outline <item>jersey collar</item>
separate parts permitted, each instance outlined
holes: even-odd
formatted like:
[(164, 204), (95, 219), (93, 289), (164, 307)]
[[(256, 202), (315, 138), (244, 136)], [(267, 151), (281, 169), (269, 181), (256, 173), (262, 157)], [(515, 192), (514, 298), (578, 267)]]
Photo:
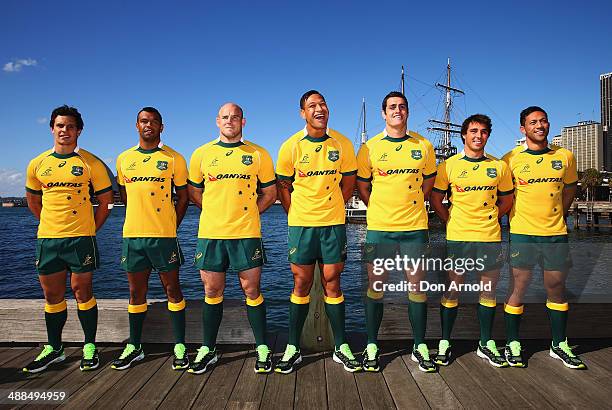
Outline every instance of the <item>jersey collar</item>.
[(158, 151), (161, 150), (164, 145), (163, 142), (160, 141), (160, 142), (157, 147), (156, 147), (152, 149), (146, 150), (138, 146), (136, 150), (142, 153), (146, 154), (150, 154)]
[(529, 149), (526, 143), (526, 142), (521, 145), (525, 148), (520, 152), (524, 152), (533, 155), (541, 155), (546, 153), (552, 151), (552, 148), (550, 144), (546, 145), (548, 146), (543, 149), (539, 150), (533, 150)]
[(402, 142), (407, 140), (412, 137), (408, 134), (407, 134), (403, 137), (398, 138), (390, 137), (387, 132), (385, 127), (385, 129), (383, 129), (383, 133), (384, 137), (381, 139), (393, 142)]
[(330, 138), (329, 135), (329, 128), (326, 129), (326, 133), (324, 136), (320, 137), (312, 137), (308, 135), (307, 129), (308, 128), (304, 127), (303, 131), (304, 137), (301, 139), (305, 139), (311, 142), (322, 142)]
[(479, 158), (473, 158), (469, 157), (466, 155), (464, 150), (460, 151), (461, 159), (465, 160), (469, 162), (480, 162), (484, 161), (488, 159), (488, 156), (486, 152), (485, 152), (483, 156)]
[(221, 141), (220, 137), (218, 137), (217, 140), (216, 144), (225, 148), (233, 148), (237, 147), (241, 145), (245, 145), (244, 140), (242, 137), (239, 141), (232, 143), (228, 143)]
[(73, 152), (68, 154), (60, 154), (55, 152), (53, 147), (51, 151), (52, 151), (50, 155), (57, 158), (62, 159), (71, 158), (69, 157), (77, 156), (80, 149), (79, 146), (76, 146)]

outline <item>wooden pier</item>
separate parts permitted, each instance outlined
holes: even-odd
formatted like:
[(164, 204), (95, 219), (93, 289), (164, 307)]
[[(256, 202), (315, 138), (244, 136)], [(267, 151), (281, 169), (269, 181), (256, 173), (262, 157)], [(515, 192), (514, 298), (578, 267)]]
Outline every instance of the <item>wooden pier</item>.
[[(589, 229), (594, 228), (612, 228), (612, 202), (592, 201), (575, 201), (571, 206), (570, 211), (573, 216), (573, 229), (585, 228)], [(602, 220), (608, 221), (604, 223)]]

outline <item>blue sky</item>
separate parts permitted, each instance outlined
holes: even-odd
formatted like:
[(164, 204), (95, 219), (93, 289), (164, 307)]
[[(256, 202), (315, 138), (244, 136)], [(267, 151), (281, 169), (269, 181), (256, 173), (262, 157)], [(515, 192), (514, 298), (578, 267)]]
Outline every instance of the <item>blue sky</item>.
[(268, 149), (274, 158), (282, 141), (303, 126), (298, 110), (299, 96), (311, 87), (323, 92), (331, 109), (330, 126), (356, 139), (362, 97), (367, 98), (369, 135), (381, 131), (380, 102), (387, 92), (398, 88), (401, 64), (407, 66), (407, 95), (411, 104), (410, 127), (435, 141), (435, 136), (426, 132), (427, 120), (441, 111), (441, 94), (431, 86), (443, 77), (447, 57), (451, 57), (457, 86), (466, 90), (466, 96), (456, 100), (455, 122), (476, 111), (491, 115), (494, 128), (488, 151), (499, 156), (512, 147), (518, 135), (518, 112), (527, 105), (538, 104), (549, 110), (553, 136), (563, 127), (587, 119), (599, 120), (599, 74), (612, 71), (610, 1), (591, 1), (584, 5), (562, 1), (473, 2), (240, 2), (215, 3), (182, 1), (172, 5), (168, 2), (53, 2), (4, 0), (0, 17), (0, 114), (2, 143), (7, 152), (0, 167), (0, 196), (23, 195), (24, 174), (28, 161), (53, 143), (47, 123), (51, 109), (65, 103), (78, 107), (84, 116), (85, 129), (78, 143), (114, 166), (114, 159), (123, 150), (137, 143), (135, 116), (140, 107), (153, 104), (164, 114), (164, 140), (188, 158), (196, 147), (217, 136), (214, 118), (221, 103), (232, 100), (243, 106), (247, 120), (245, 136)]

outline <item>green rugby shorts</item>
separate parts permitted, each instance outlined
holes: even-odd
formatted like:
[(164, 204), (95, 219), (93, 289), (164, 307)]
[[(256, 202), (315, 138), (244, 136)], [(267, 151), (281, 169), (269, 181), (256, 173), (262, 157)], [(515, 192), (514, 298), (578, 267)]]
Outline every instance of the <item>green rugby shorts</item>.
[(168, 272), (176, 270), (184, 263), (184, 258), (177, 238), (141, 238), (123, 238), (121, 265), (127, 272), (140, 272), (153, 269), (159, 272)]
[(198, 238), (194, 263), (197, 268), (201, 270), (217, 272), (226, 272), (230, 267), (239, 272), (261, 266), (266, 263), (266, 258), (262, 238), (225, 239), (216, 239)]
[(86, 236), (82, 237), (56, 238), (38, 238), (36, 248), (36, 269), (40, 275), (47, 275), (66, 270), (77, 274), (91, 272), (98, 268), (100, 263), (98, 250), (95, 236)]
[(344, 224), (330, 226), (312, 227), (288, 226), (288, 259), (290, 263), (304, 265), (311, 265), (317, 262), (325, 264), (330, 264), (343, 263), (346, 259), (347, 249), (346, 226)]

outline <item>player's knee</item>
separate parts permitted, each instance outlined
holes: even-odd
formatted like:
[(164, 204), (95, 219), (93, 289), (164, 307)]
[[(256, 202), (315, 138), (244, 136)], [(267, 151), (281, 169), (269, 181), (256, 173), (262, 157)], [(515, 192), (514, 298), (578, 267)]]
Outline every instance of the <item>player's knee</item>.
[(224, 287), (222, 286), (214, 286), (210, 285), (205, 288), (205, 296), (209, 298), (217, 298), (223, 296), (224, 292)]
[(130, 287), (130, 304), (136, 305), (140, 305), (141, 304), (146, 303), (147, 288)]
[(76, 300), (80, 303), (88, 302), (93, 296), (93, 292), (91, 284), (75, 283), (71, 287)]
[(292, 292), (298, 296), (304, 296), (308, 295), (313, 282), (313, 280), (311, 279), (301, 278), (297, 278), (294, 282), (294, 292)]
[(328, 281), (323, 284), (324, 286), (325, 292), (328, 297), (339, 297), (341, 294), (340, 280), (339, 279), (331, 281)]

